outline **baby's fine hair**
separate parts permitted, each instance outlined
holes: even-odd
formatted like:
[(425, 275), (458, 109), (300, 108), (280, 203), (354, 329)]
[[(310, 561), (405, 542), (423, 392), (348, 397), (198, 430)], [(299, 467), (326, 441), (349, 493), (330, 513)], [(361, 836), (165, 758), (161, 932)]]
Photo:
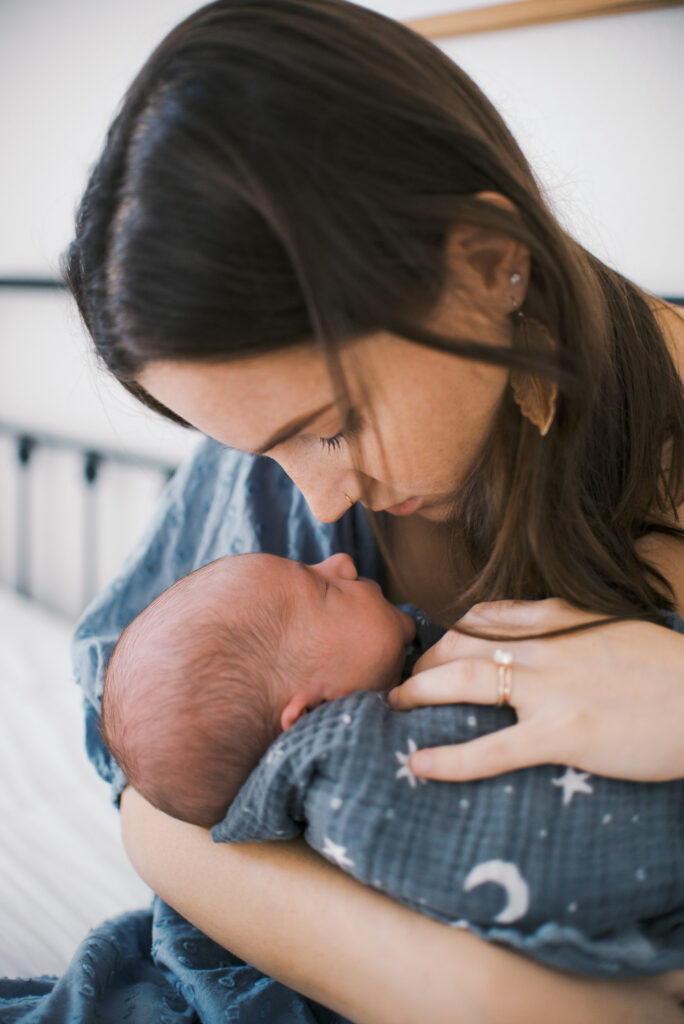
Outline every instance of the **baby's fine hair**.
[(239, 789), (280, 731), (273, 699), (274, 689), (283, 673), (296, 670), (288, 659), (283, 641), (292, 611), (286, 593), (267, 594), (255, 607), (251, 602), (228, 608), (206, 598), (206, 587), (215, 572), (223, 571), (222, 558), (178, 581), (147, 606), (123, 632), (107, 665), (102, 702), (102, 736), (130, 783), (152, 804), (169, 815), (207, 828), (220, 821)]

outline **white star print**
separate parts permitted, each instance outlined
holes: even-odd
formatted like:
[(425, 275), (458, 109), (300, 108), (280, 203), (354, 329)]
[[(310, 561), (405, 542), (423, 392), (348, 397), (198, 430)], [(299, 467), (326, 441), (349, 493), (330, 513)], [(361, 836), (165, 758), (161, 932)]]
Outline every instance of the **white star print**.
[(321, 853), (342, 868), (350, 868), (354, 866), (354, 862), (346, 856), (346, 847), (335, 843), (327, 835), (324, 839), (324, 847)]
[(570, 803), (575, 793), (593, 794), (593, 789), (586, 781), (590, 773), (582, 772), (576, 772), (572, 767), (567, 767), (564, 776), (551, 780), (552, 784), (563, 788), (563, 805), (566, 806)]
[(413, 789), (417, 786), (418, 781), (425, 784), (427, 780), (417, 778), (412, 771), (409, 764), (409, 757), (418, 750), (417, 746), (414, 740), (410, 738), (408, 740), (408, 750), (406, 754), (395, 750), (395, 755), (401, 766), (395, 773), (395, 779), (406, 778)]

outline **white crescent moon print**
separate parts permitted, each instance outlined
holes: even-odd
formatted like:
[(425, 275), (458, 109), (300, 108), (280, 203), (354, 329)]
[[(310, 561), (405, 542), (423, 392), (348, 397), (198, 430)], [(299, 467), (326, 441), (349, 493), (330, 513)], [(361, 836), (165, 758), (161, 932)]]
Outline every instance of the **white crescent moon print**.
[(498, 923), (507, 924), (522, 918), (526, 913), (529, 907), (529, 887), (515, 864), (499, 860), (491, 860), (475, 866), (468, 875), (463, 886), (464, 891), (468, 892), (478, 886), (488, 882), (492, 882), (500, 886), (505, 890), (508, 897), (508, 903), (494, 920)]

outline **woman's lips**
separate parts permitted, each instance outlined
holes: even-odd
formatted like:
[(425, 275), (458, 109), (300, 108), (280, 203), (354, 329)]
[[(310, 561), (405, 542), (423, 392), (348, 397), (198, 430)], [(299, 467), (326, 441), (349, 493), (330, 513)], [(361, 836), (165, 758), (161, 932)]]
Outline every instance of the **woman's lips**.
[(397, 505), (385, 509), (383, 510), (393, 515), (402, 516), (407, 516), (412, 514), (420, 508), (422, 504), (422, 497), (413, 497)]

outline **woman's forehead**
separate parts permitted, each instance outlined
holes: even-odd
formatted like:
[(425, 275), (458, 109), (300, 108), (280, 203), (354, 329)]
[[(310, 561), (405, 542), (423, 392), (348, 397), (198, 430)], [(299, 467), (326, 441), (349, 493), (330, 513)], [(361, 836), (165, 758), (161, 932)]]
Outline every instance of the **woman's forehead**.
[(255, 358), (218, 363), (207, 363), (188, 361), (158, 361), (148, 364), (139, 375), (138, 381), (153, 397), (201, 431), (232, 447), (252, 451), (259, 451), (273, 445), (273, 438), (287, 428), (294, 428), (301, 419), (299, 429), (329, 408), (334, 408), (335, 399), (332, 381), (323, 355), (311, 346), (299, 346)]
[(245, 451), (261, 452), (275, 444), (274, 440), (311, 426), (319, 418), (333, 434), (342, 424), (335, 423), (336, 409), (344, 407), (347, 395), (355, 406), (376, 411), (389, 403), (403, 409), (417, 387), (425, 400), (431, 390), (438, 394), (448, 386), (458, 359), (451, 355), (381, 331), (343, 344), (339, 352), (343, 380), (335, 380), (324, 354), (311, 344), (296, 346), (251, 358), (215, 363), (184, 361), (159, 361), (148, 364), (137, 379), (153, 397), (201, 431), (228, 446)]

